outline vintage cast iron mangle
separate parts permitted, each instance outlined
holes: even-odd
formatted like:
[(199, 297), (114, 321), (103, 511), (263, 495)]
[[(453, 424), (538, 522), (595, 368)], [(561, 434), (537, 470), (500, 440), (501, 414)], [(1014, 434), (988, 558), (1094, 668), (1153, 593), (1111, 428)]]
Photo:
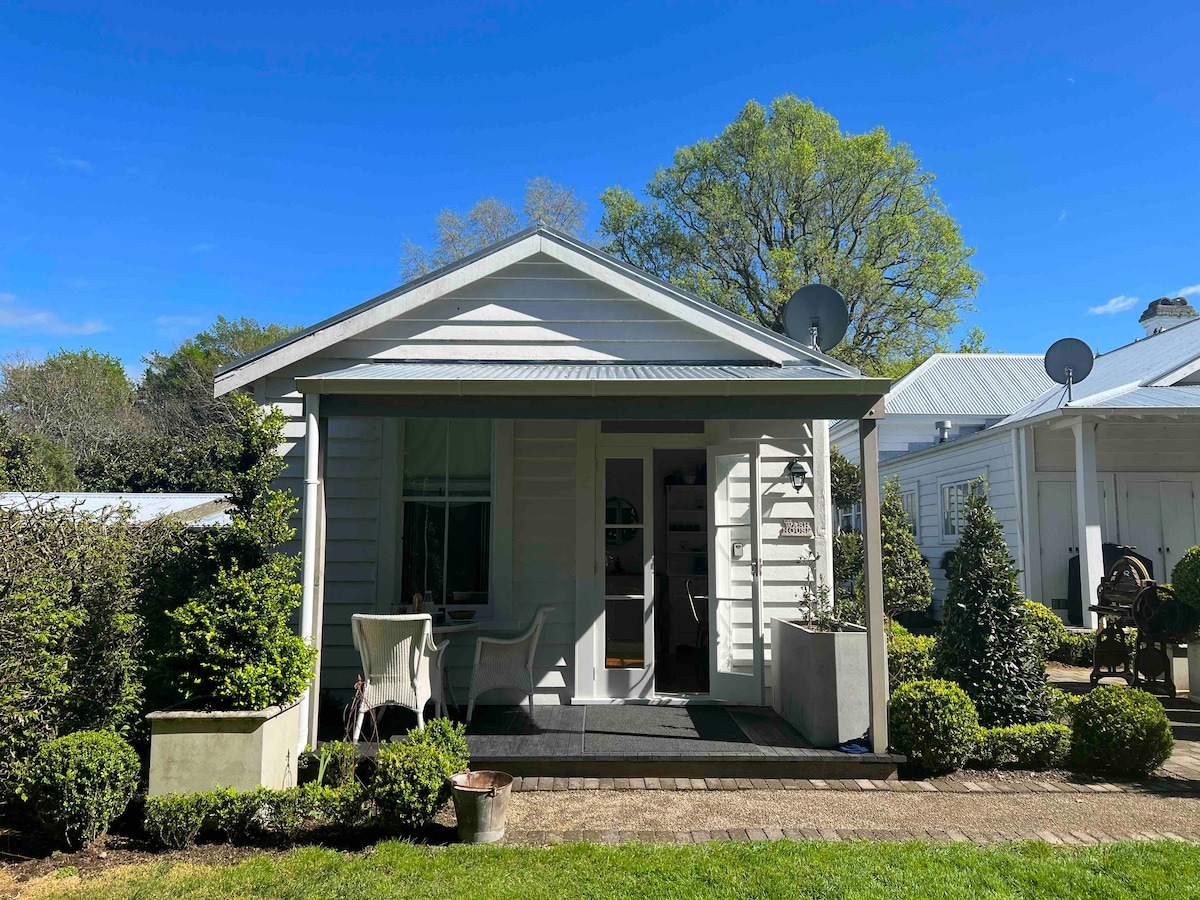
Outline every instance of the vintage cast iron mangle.
[[(1121, 677), (1131, 685), (1162, 689), (1173, 699), (1176, 695), (1172, 662), (1173, 645), (1187, 638), (1173, 632), (1170, 605), (1174, 598), (1170, 588), (1153, 581), (1143, 564), (1133, 556), (1124, 555), (1115, 560), (1097, 589), (1097, 603), (1092, 608), (1104, 623), (1097, 637), (1091, 681), (1094, 685), (1105, 677)], [(1128, 630), (1132, 626), (1138, 630), (1131, 664)]]

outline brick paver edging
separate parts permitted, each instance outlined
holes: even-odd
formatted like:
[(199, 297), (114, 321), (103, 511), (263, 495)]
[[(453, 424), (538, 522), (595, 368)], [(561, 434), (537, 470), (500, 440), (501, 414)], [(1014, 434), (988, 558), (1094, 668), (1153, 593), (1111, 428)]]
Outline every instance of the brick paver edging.
[(557, 832), (543, 831), (509, 832), (504, 842), (511, 845), (540, 846), (551, 844), (585, 842), (604, 844), (638, 843), (677, 844), (705, 843), (712, 841), (765, 841), (788, 840), (838, 841), (863, 840), (886, 841), (967, 842), (984, 845), (1023, 841), (1035, 841), (1075, 847), (1130, 841), (1176, 841), (1200, 843), (1200, 832), (1139, 831), (1135, 832), (1069, 831), (986, 831), (971, 829), (943, 829), (905, 830), (901, 829), (759, 828), (723, 830), (702, 830), (679, 832), (654, 831), (582, 830)]
[(1091, 794), (1114, 793), (1200, 795), (1200, 780), (1154, 779), (1141, 782), (1110, 782), (1097, 779), (1055, 780), (972, 781), (941, 778), (913, 781), (866, 779), (680, 778), (633, 777), (627, 778), (546, 777), (515, 777), (513, 791), (639, 790), (694, 791), (764, 790), (790, 790), (879, 791), (901, 793), (952, 793), (1011, 794), (1074, 793)]

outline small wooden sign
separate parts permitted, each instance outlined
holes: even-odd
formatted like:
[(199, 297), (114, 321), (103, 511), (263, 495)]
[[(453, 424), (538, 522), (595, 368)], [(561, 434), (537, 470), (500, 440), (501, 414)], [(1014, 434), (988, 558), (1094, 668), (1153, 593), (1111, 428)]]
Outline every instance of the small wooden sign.
[(814, 537), (812, 522), (796, 519), (784, 519), (781, 523), (780, 537)]

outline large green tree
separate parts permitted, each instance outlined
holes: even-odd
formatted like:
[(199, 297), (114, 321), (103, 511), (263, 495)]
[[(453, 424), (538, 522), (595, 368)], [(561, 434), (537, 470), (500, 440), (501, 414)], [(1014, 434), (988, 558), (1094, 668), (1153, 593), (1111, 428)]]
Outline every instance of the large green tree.
[(540, 175), (527, 182), (522, 210), (518, 210), (506, 202), (495, 197), (486, 197), (464, 212), (444, 208), (436, 217), (433, 246), (427, 247), (406, 239), (401, 250), (400, 275), (407, 281), (442, 267), (534, 224), (544, 224), (577, 236), (582, 235), (588, 206), (572, 189)]
[(141, 419), (135, 404), (135, 385), (128, 377), (120, 360), (113, 356), (88, 349), (78, 351), (62, 350), (40, 361), (23, 358), (9, 359), (0, 365), (0, 413), (6, 414), (14, 432), (36, 438), (43, 446), (62, 447), (74, 463), (103, 443), (141, 427)]
[(213, 397), (213, 379), (220, 366), (263, 348), (295, 332), (297, 327), (275, 323), (264, 324), (247, 317), (232, 320), (219, 315), (211, 327), (184, 341), (169, 354), (151, 352), (143, 360), (147, 367), (138, 394), (143, 409), (160, 435), (189, 439), (205, 433), (214, 426), (230, 430), (234, 425), (234, 415), (227, 399)]
[(936, 350), (948, 349), (950, 336), (970, 307), (982, 277), (969, 263), (974, 249), (965, 246), (957, 226), (934, 189), (934, 175), (924, 170), (906, 143), (895, 142), (882, 127), (858, 135), (842, 131), (836, 119), (808, 101), (787, 94), (767, 107), (751, 100), (719, 136), (677, 149), (672, 164), (657, 170), (640, 200), (627, 190), (615, 186), (602, 193), (603, 214), (600, 231), (609, 252), (775, 330), (783, 331), (783, 306), (796, 288), (819, 281), (842, 291), (850, 307), (850, 332), (833, 354), (869, 373), (897, 376)]

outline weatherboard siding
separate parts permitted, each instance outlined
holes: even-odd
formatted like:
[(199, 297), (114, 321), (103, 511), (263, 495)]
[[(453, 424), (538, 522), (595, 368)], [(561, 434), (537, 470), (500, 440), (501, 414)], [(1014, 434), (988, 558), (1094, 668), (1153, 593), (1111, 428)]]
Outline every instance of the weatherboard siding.
[(548, 259), (518, 262), (319, 353), (317, 358), (353, 364), (364, 361), (435, 360), (472, 361), (520, 360), (533, 362), (551, 360), (586, 362), (625, 361), (762, 361), (758, 357), (680, 318), (674, 317), (576, 270)]
[(935, 605), (941, 606), (948, 584), (941, 564), (944, 553), (955, 546), (956, 539), (942, 537), (941, 488), (946, 484), (986, 477), (988, 487), (988, 497), (1003, 528), (1006, 543), (1015, 560), (1019, 553), (1019, 503), (1016, 495), (1010, 432), (1004, 431), (959, 444), (955, 442), (944, 445), (936, 451), (894, 458), (880, 463), (880, 473), (884, 481), (897, 478), (903, 491), (917, 491), (919, 512), (918, 541), (920, 552), (928, 559), (935, 590)]

